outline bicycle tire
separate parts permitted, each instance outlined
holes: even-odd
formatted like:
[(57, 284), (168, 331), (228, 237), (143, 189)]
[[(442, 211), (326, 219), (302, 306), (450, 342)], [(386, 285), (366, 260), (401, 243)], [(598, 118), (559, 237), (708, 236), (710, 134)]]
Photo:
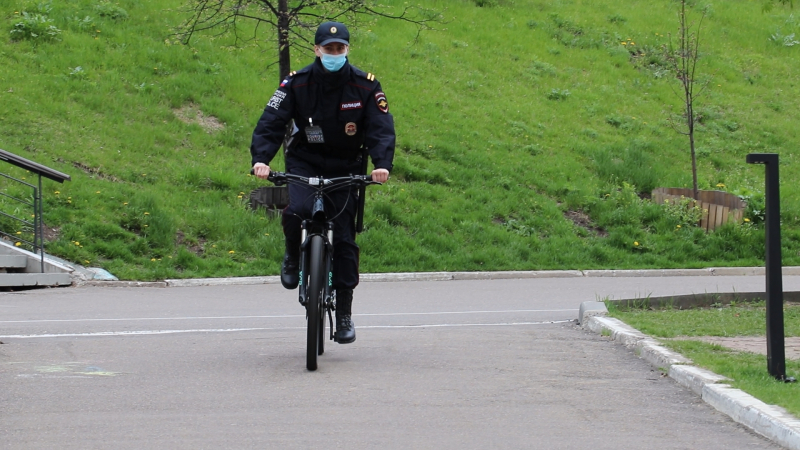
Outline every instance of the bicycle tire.
[(320, 353), (319, 350), (319, 345), (321, 337), (321, 321), (324, 320), (324, 283), (327, 275), (324, 273), (325, 263), (324, 256), (325, 248), (324, 239), (320, 236), (312, 236), (309, 248), (308, 279), (308, 294), (307, 313), (308, 317), (307, 328), (307, 370), (312, 371), (317, 370), (317, 357)]

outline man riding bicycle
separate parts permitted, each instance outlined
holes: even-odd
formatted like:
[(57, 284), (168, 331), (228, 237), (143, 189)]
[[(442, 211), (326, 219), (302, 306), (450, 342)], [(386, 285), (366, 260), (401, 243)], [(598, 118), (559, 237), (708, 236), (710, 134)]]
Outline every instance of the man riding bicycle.
[[(395, 145), (394, 121), (389, 111), (387, 99), (374, 75), (361, 71), (348, 62), (350, 32), (343, 23), (325, 22), (316, 31), (314, 51), (317, 57), (312, 64), (286, 77), (267, 104), (253, 134), (251, 149), (253, 171), (258, 178), (266, 179), (270, 172), (269, 164), (276, 155), (286, 135), (287, 124), (293, 120), (292, 130), (287, 141), (285, 158), (287, 173), (311, 177), (335, 177), (361, 173), (364, 151), (368, 150), (374, 166), (371, 176), (375, 182), (387, 182), (392, 165)], [(357, 203), (357, 190), (333, 191), (327, 198), (334, 211), (343, 211), (334, 221), (334, 249), (332, 286), (336, 292), (336, 341), (343, 344), (355, 341), (355, 328), (351, 318), (353, 290), (358, 284), (359, 247), (355, 244)], [(312, 197), (309, 187), (289, 184), (289, 204), (283, 212), (282, 220), (286, 249), (281, 271), (281, 283), (287, 289), (295, 289), (299, 282), (299, 262), (302, 219), (310, 214)]]

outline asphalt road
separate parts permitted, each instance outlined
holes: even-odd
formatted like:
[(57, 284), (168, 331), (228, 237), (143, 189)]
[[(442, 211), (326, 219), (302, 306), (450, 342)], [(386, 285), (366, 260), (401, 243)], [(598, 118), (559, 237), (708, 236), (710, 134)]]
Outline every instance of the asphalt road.
[[(578, 327), (574, 320), (582, 301), (704, 292), (757, 291), (764, 289), (764, 277), (599, 278), (361, 283), (354, 304), (357, 341), (349, 345), (328, 344), (316, 372), (305, 371), (305, 318), (294, 294), (276, 285), (220, 286), (181, 288), (64, 288), (0, 294), (0, 448), (9, 449), (193, 449), (308, 448), (312, 446), (360, 449), (450, 448), (613, 449), (773, 449), (780, 448), (734, 423), (621, 346)], [(784, 277), (785, 290), (800, 290), (800, 277)]]

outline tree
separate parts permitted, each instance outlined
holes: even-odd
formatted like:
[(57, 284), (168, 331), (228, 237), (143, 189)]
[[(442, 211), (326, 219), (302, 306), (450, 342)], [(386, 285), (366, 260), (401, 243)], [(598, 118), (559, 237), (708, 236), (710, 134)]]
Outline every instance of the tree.
[[(389, 7), (379, 5), (375, 0), (188, 0), (185, 9), (191, 16), (178, 28), (177, 35), (187, 45), (196, 33), (210, 32), (220, 35), (231, 34), (235, 37), (236, 45), (250, 41), (259, 41), (261, 33), (268, 32), (277, 45), (280, 82), (290, 71), (291, 47), (309, 50), (313, 47), (313, 36), (319, 24), (328, 20), (346, 22), (351, 29), (356, 29), (365, 21), (370, 21), (381, 17), (413, 23), (417, 28), (417, 39), (422, 31), (432, 29), (431, 25), (442, 21), (442, 15), (427, 8), (407, 5), (396, 11)], [(241, 33), (248, 28), (245, 24), (250, 25), (251, 36), (243, 37)]]
[(679, 27), (677, 42), (673, 44), (672, 35), (669, 36), (669, 42), (664, 48), (664, 57), (670, 67), (674, 72), (676, 77), (681, 83), (682, 90), (679, 94), (684, 104), (683, 118), (685, 122), (679, 127), (675, 127), (680, 133), (688, 136), (689, 140), (692, 166), (693, 196), (696, 201), (699, 197), (697, 175), (697, 167), (695, 143), (695, 126), (700, 116), (694, 109), (695, 102), (708, 84), (708, 80), (698, 84), (697, 75), (697, 64), (699, 57), (699, 36), (702, 22), (705, 17), (705, 9), (701, 14), (700, 20), (694, 32), (691, 25), (687, 20), (686, 11), (687, 7), (686, 0), (680, 0), (679, 21)]

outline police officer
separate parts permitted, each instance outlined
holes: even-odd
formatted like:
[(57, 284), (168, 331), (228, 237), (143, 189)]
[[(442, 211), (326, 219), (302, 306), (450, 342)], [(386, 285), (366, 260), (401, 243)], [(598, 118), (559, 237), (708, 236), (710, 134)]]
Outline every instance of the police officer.
[[(269, 100), (253, 134), (251, 151), (254, 175), (266, 179), (270, 171), (269, 163), (276, 155), (284, 139), (287, 125), (293, 120), (291, 140), (285, 158), (287, 172), (304, 176), (336, 177), (359, 173), (362, 169), (362, 152), (367, 149), (373, 163), (372, 180), (386, 183), (392, 166), (395, 144), (394, 125), (386, 97), (374, 75), (364, 72), (349, 64), (349, 31), (343, 23), (327, 22), (320, 25), (316, 33), (314, 51), (317, 57), (312, 64), (288, 76)], [(331, 192), (330, 201), (335, 211), (345, 210), (334, 221), (333, 287), (336, 291), (336, 342), (344, 344), (355, 341), (355, 330), (351, 317), (353, 290), (359, 282), (358, 271), (359, 249), (355, 242), (356, 189)], [(309, 188), (289, 184), (289, 204), (282, 214), (286, 248), (281, 273), (281, 282), (286, 289), (295, 289), (299, 282), (300, 225), (303, 217), (308, 217), (311, 206)]]

